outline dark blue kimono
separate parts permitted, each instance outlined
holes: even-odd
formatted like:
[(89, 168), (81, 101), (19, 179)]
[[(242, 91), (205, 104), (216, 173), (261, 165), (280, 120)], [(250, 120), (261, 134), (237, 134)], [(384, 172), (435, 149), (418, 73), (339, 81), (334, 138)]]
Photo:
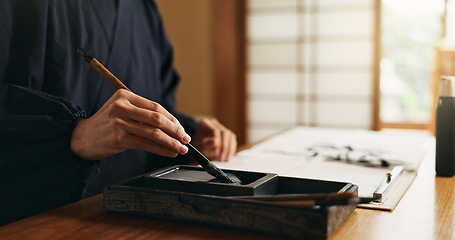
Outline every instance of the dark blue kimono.
[(81, 47), (94, 56), (135, 93), (160, 104), (177, 117), (190, 135), (194, 132), (196, 125), (193, 119), (176, 113), (174, 97), (179, 79), (173, 67), (172, 49), (164, 32), (159, 14), (153, 1), (140, 0), (0, 0), (0, 225), (63, 205), (81, 198), (100, 193), (103, 187), (163, 166), (180, 163), (181, 159), (164, 158), (142, 151), (129, 150), (102, 161), (87, 161), (79, 158), (72, 153), (69, 146), (72, 130), (77, 122), (94, 114), (116, 90), (94, 70), (77, 54), (76, 49)]

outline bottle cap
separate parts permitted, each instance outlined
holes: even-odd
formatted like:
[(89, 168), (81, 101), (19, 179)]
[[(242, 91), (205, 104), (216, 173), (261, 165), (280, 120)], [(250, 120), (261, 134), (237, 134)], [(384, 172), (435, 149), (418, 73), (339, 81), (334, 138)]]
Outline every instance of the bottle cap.
[(455, 76), (442, 76), (440, 77), (439, 86), (439, 96), (444, 97), (455, 97)]

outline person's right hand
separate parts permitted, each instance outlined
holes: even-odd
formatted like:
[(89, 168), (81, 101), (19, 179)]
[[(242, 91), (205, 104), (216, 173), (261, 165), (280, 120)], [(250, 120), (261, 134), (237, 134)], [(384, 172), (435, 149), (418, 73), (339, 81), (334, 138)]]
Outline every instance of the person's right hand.
[(174, 157), (178, 154), (187, 154), (188, 148), (184, 145), (190, 142), (190, 136), (185, 131), (176, 118), (167, 111), (159, 104), (139, 96), (126, 90), (118, 90), (92, 117), (80, 121), (75, 127), (72, 134), (70, 146), (72, 151), (78, 156), (87, 160), (99, 160), (116, 154), (129, 149), (139, 149), (160, 155), (170, 157)]

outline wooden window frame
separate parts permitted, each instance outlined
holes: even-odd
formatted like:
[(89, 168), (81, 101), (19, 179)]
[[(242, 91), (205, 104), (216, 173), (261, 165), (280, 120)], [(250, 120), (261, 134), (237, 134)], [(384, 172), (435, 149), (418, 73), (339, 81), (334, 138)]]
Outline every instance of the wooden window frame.
[(235, 132), (237, 136), (239, 144), (244, 144), (246, 140), (246, 79), (245, 75), (246, 57), (245, 45), (246, 33), (246, 0), (224, 0), (222, 1), (213, 1), (213, 31), (212, 29), (214, 48), (213, 55), (214, 103), (214, 111), (215, 117), (221, 121), (225, 126)]

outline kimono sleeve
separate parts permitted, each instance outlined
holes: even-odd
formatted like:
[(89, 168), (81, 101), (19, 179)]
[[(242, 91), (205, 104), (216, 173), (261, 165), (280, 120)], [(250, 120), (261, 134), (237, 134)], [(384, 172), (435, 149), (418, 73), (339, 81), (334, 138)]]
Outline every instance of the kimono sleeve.
[(1, 86), (0, 99), (0, 198), (0, 225), (57, 207), (80, 199), (86, 184), (88, 180), (95, 176), (98, 170), (98, 161), (87, 161), (79, 158), (71, 152), (70, 147), (71, 134), (76, 123), (80, 120), (88, 117), (86, 113), (80, 108), (63, 99), (31, 89), (14, 85)]

